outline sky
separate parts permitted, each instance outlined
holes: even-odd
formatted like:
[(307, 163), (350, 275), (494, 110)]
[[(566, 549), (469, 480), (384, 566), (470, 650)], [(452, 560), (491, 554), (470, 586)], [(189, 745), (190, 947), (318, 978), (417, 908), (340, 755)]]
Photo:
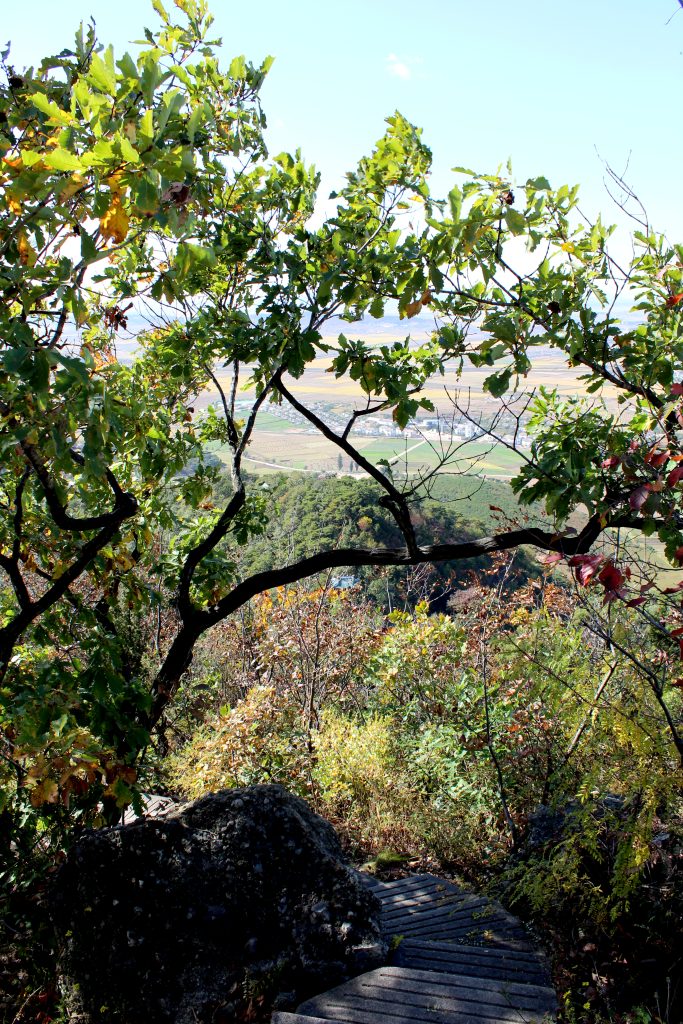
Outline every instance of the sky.
[[(270, 53), (277, 58), (262, 92), (271, 152), (300, 149), (323, 174), (323, 193), (335, 188), (384, 130), (384, 118), (397, 109), (425, 131), (423, 137), (434, 153), (432, 190), (445, 196), (453, 179), (450, 169), (458, 164), (489, 173), (511, 158), (516, 180), (543, 174), (555, 185), (580, 183), (583, 207), (591, 218), (600, 212), (607, 221), (626, 221), (605, 191), (605, 162), (625, 176), (647, 209), (651, 223), (674, 240), (683, 240), (683, 203), (680, 184), (683, 161), (683, 136), (679, 116), (683, 67), (683, 10), (676, 0), (520, 0), (515, 4), (493, 0), (268, 0), (212, 0), (216, 35), (222, 36), (225, 61), (242, 52), (255, 63)], [(102, 42), (112, 42), (118, 55), (157, 18), (146, 0), (3, 0), (0, 41), (12, 40), (11, 60), (18, 69), (70, 44), (78, 21), (94, 17)]]

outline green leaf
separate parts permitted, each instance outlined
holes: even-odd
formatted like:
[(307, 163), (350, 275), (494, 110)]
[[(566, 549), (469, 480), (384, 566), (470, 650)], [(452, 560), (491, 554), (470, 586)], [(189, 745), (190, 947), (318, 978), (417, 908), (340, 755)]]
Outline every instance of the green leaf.
[(463, 195), (462, 191), (458, 186), (454, 186), (449, 193), (448, 197), (450, 209), (451, 217), (452, 220), (457, 223), (460, 219), (463, 199)]
[(384, 302), (381, 296), (376, 296), (373, 300), (369, 308), (370, 315), (376, 319), (383, 317), (384, 313)]
[(81, 228), (80, 236), (81, 246), (81, 260), (89, 264), (97, 259), (99, 254), (92, 236), (83, 228)]
[(159, 208), (159, 196), (158, 191), (154, 184), (146, 177), (136, 181), (131, 191), (131, 195), (132, 201), (139, 213), (144, 214), (155, 214)]
[(521, 235), (526, 231), (527, 225), (526, 219), (520, 212), (510, 208), (505, 210), (504, 219), (510, 231), (516, 235)]
[(500, 397), (508, 390), (512, 374), (512, 368), (508, 367), (490, 376), (484, 381), (483, 388), (494, 397)]
[(31, 101), (38, 110), (48, 115), (50, 123), (61, 125), (73, 125), (74, 119), (70, 112), (62, 111), (55, 102), (51, 100), (43, 93), (38, 92), (31, 96)]
[(84, 166), (104, 166), (111, 165), (115, 160), (115, 155), (112, 142), (104, 138), (100, 138), (95, 144), (89, 152), (83, 154), (81, 159)]
[(151, 145), (154, 140), (153, 110), (147, 109), (140, 120), (138, 127), (137, 134), (138, 141), (142, 148), (146, 148), (147, 146)]
[(78, 171), (83, 169), (83, 164), (79, 158), (74, 154), (62, 148), (57, 148), (44, 155), (44, 163), (49, 167), (55, 170), (69, 172)]
[(117, 66), (125, 78), (135, 81), (139, 80), (138, 79), (137, 67), (130, 54), (125, 53), (119, 61), (117, 61)]
[(190, 243), (181, 243), (178, 247), (174, 263), (174, 267), (180, 277), (184, 277), (194, 268), (198, 266), (203, 266), (207, 267), (215, 264), (216, 258), (215, 252), (211, 248)]
[(194, 145), (196, 131), (205, 120), (205, 109), (203, 103), (194, 108), (188, 122), (187, 129), (191, 145)]
[(96, 52), (92, 56), (89, 71), (87, 76), (87, 80), (98, 87), (110, 96), (114, 96), (116, 92), (116, 77), (113, 60), (113, 49), (110, 45), (106, 52), (104, 61)]
[(238, 81), (243, 79), (246, 74), (246, 63), (244, 55), (234, 57), (231, 62), (228, 73), (230, 78)]
[(77, 378), (81, 384), (89, 384), (90, 378), (87, 368), (83, 360), (63, 354), (55, 351), (52, 355), (54, 360), (65, 368), (72, 376)]
[(29, 355), (29, 350), (25, 348), (14, 348), (7, 351), (3, 354), (2, 361), (3, 365), (8, 372), (12, 374), (18, 374), (26, 362)]
[(152, 0), (152, 7), (160, 17), (167, 26), (170, 21), (169, 16), (160, 0)]
[(551, 191), (551, 185), (545, 177), (541, 176), (534, 179), (529, 179), (527, 182), (527, 186), (537, 191)]
[(116, 143), (123, 160), (130, 163), (140, 163), (140, 157), (137, 151), (132, 145), (125, 135), (118, 134), (116, 138)]

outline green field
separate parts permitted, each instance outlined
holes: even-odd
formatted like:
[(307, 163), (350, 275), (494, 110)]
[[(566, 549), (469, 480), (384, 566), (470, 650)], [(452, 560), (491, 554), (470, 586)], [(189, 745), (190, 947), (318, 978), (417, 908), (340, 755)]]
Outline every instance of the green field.
[[(362, 455), (376, 466), (383, 459), (390, 463), (395, 474), (414, 474), (435, 469), (446, 460), (443, 468), (452, 473), (475, 473), (494, 479), (507, 480), (515, 475), (522, 461), (518, 455), (501, 445), (455, 439), (450, 448), (420, 438), (362, 436), (354, 438), (354, 444)], [(319, 434), (306, 431), (271, 413), (260, 413), (257, 428), (245, 454), (247, 467), (259, 472), (291, 471), (318, 472), (339, 472), (363, 475), (345, 454), (340, 452), (338, 448)], [(226, 449), (215, 448), (216, 453), (227, 462), (228, 453)]]

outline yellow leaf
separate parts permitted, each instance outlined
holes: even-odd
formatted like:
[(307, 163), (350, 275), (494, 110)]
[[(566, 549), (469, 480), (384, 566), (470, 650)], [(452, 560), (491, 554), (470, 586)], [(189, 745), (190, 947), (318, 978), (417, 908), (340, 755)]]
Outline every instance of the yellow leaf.
[(120, 170), (114, 173), (107, 178), (106, 181), (111, 191), (113, 196), (119, 196), (127, 190), (127, 186), (123, 186), (121, 183), (123, 172)]
[(412, 318), (419, 314), (422, 308), (422, 300), (420, 299), (410, 303), (406, 307), (406, 314), (407, 318)]
[(574, 243), (567, 241), (562, 244), (561, 247), (562, 250), (569, 253), (574, 253), (575, 249)]
[(4, 164), (9, 168), (14, 171), (21, 171), (23, 168), (23, 160), (21, 155), (15, 157), (11, 157), (5, 156), (3, 159)]
[(64, 203), (83, 188), (85, 184), (83, 177), (78, 174), (74, 174), (67, 182), (65, 186), (59, 194), (58, 198), (60, 203)]
[(47, 803), (56, 803), (58, 798), (58, 785), (54, 780), (48, 778), (44, 779), (31, 789), (30, 797), (30, 801), (33, 807), (38, 807), (42, 804)]
[(136, 563), (128, 551), (122, 551), (115, 557), (115, 566), (119, 569), (126, 571), (134, 567)]
[(112, 197), (112, 201), (109, 208), (100, 220), (100, 229), (104, 238), (111, 238), (115, 243), (119, 243), (123, 242), (127, 234), (129, 226), (129, 218), (121, 203), (120, 195), (116, 192)]
[(21, 231), (18, 236), (17, 245), (19, 254), (19, 258), (22, 265), (27, 266), (34, 266), (38, 255), (28, 241), (25, 232)]
[(7, 204), (11, 212), (17, 215), (21, 215), (22, 207), (20, 201), (14, 197), (7, 195)]

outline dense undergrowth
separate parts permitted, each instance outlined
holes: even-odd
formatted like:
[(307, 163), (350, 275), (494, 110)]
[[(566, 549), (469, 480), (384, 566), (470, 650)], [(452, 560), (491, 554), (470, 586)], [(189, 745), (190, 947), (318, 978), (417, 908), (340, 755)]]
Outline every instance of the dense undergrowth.
[[(682, 1005), (678, 982), (683, 894), (683, 825), (678, 760), (656, 697), (643, 681), (642, 666), (594, 634), (599, 609), (577, 604), (562, 586), (532, 582), (511, 592), (479, 582), (462, 593), (457, 615), (428, 615), (426, 604), (384, 619), (356, 593), (294, 589), (259, 598), (241, 622), (226, 625), (186, 690), (185, 722), (176, 723), (177, 735), (185, 734), (165, 765), (169, 786), (188, 798), (226, 786), (277, 780), (304, 796), (337, 826), (356, 859), (431, 865), (494, 892), (538, 929), (553, 950), (565, 1021), (676, 1021)], [(646, 659), (647, 640), (632, 614), (610, 610), (610, 627), (617, 645), (642, 643), (641, 658)], [(669, 711), (680, 720), (680, 690), (669, 687)], [(203, 684), (220, 694), (218, 707), (207, 705)], [(201, 723), (196, 731), (188, 722), (195, 714)]]
[[(440, 871), (495, 894), (531, 924), (551, 949), (565, 1024), (673, 1024), (682, 1018), (683, 994), (678, 983), (683, 905), (683, 815), (679, 761), (672, 735), (683, 713), (675, 650), (667, 651), (638, 610), (600, 601), (589, 589), (573, 592), (565, 579), (525, 571), (525, 563), (500, 557), (485, 571), (455, 580), (418, 572), (390, 580), (393, 612), (371, 598), (363, 580), (346, 591), (334, 587), (331, 573), (316, 582), (264, 594), (200, 639), (190, 672), (155, 738), (133, 770), (96, 744), (96, 730), (50, 719), (41, 754), (20, 778), (11, 762), (4, 762), (0, 842), (5, 896), (0, 911), (4, 936), (0, 970), (3, 1021), (21, 1024), (59, 1020), (54, 947), (46, 906), (49, 883), (66, 851), (83, 828), (116, 822), (122, 806), (151, 789), (190, 799), (223, 787), (278, 781), (305, 798), (337, 827), (354, 861)], [(119, 630), (128, 633), (142, 672), (155, 643), (164, 642), (163, 620), (141, 621), (121, 608)], [(331, 485), (317, 489), (312, 514), (337, 493)], [(378, 576), (376, 591), (388, 584)]]

